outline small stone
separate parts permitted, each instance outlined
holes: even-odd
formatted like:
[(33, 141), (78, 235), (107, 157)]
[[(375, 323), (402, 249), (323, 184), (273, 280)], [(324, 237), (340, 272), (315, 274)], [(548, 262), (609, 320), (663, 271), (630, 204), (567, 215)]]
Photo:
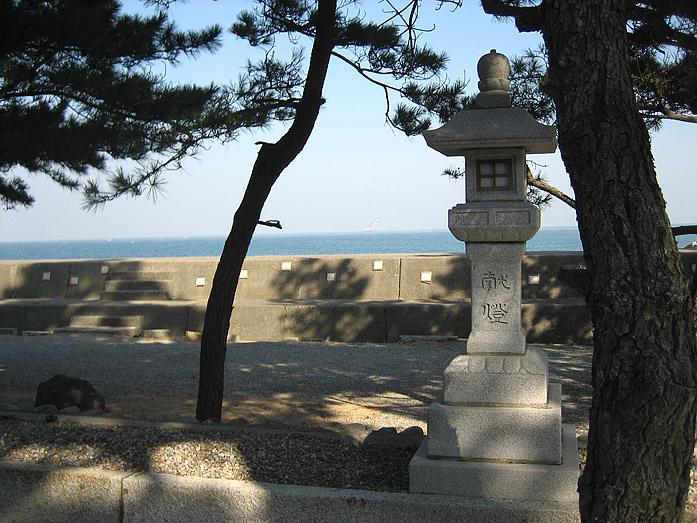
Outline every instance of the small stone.
[(67, 407), (60, 410), (59, 412), (62, 414), (72, 415), (75, 414), (80, 414), (80, 410), (79, 407), (75, 406), (70, 406), (72, 407)]
[(401, 446), (407, 448), (420, 446), (425, 436), (421, 427), (417, 426), (412, 426), (399, 433), (399, 436), (401, 440)]
[(45, 414), (54, 414), (58, 413), (58, 408), (54, 405), (49, 404), (45, 404), (36, 407), (35, 412)]
[(221, 423), (221, 421), (220, 419), (210, 418), (201, 422), (201, 424), (208, 425), (214, 424)]
[(250, 421), (243, 417), (235, 417), (237, 418), (233, 418), (230, 422), (230, 424), (237, 425), (248, 425)]
[(364, 444), (369, 445), (378, 445), (389, 446), (399, 448), (414, 448), (419, 446), (422, 442), (424, 438), (423, 430), (419, 426), (414, 426), (406, 429), (400, 433), (393, 427), (385, 427), (371, 433), (364, 439)]
[(163, 414), (158, 414), (151, 416), (148, 421), (163, 422), (169, 422), (170, 418), (167, 416)]
[(367, 445), (379, 445), (398, 446), (399, 438), (396, 428), (392, 427), (384, 427), (380, 429), (372, 432), (365, 438), (364, 443)]
[(283, 427), (284, 425), (283, 421), (278, 419), (270, 419), (264, 424), (268, 426), (268, 427), (277, 428)]

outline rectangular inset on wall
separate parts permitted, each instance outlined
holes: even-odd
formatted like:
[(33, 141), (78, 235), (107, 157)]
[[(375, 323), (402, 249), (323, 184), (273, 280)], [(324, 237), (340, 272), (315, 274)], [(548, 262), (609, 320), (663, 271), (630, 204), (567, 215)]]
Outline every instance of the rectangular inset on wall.
[(247, 269), (243, 269), (240, 271), (239, 278), (240, 279), (248, 279), (248, 271)]
[(197, 287), (201, 287), (205, 286), (205, 281), (206, 281), (205, 277), (197, 277), (195, 280), (195, 286)]
[(530, 274), (532, 275), (528, 275), (528, 284), (531, 285), (539, 285), (540, 283), (540, 275), (538, 274)]
[(79, 277), (77, 276), (73, 276), (69, 278), (69, 285), (72, 286), (77, 286), (79, 283)]
[(326, 281), (329, 282), (334, 282), (336, 278), (336, 273), (332, 272), (330, 272), (326, 274)]
[(104, 265), (102, 266), (101, 267), (101, 274), (108, 274), (109, 270), (109, 267), (105, 265)]
[(383, 260), (374, 260), (373, 263), (373, 271), (382, 271), (383, 269), (384, 264)]
[(51, 277), (51, 273), (50, 271), (48, 272), (43, 272), (42, 276), (42, 280), (45, 281), (50, 281)]
[(422, 271), (421, 274), (420, 280), (422, 283), (426, 283), (430, 284), (432, 281), (432, 272), (430, 271)]
[(292, 262), (290, 261), (285, 261), (281, 263), (281, 271), (291, 271), (292, 269)]

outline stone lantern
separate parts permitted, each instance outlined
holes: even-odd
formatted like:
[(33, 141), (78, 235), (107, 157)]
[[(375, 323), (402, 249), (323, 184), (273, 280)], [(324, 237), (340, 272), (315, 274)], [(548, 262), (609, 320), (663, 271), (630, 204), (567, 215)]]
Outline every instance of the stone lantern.
[(578, 456), (574, 427), (561, 424), (561, 385), (548, 383), (548, 360), (542, 349), (527, 344), (521, 324), (521, 266), (526, 241), (532, 238), (540, 227), (540, 210), (526, 200), (526, 154), (551, 153), (557, 149), (555, 127), (539, 124), (526, 110), (511, 107), (509, 88), (510, 63), (505, 56), (493, 50), (480, 59), (478, 66), (480, 92), (476, 100), (478, 108), (461, 112), (439, 129), (424, 132), (427, 145), (448, 156), (465, 156), (466, 203), (457, 205), (449, 211), (449, 227), (454, 236), (466, 243), (466, 252), (471, 264), (471, 331), (466, 344), (466, 354), (456, 357), (444, 372), (444, 393), (430, 406), (428, 414), (428, 436), (410, 464), (410, 491), (417, 493), (443, 494), (491, 498), (544, 501), (573, 504), (577, 503)]

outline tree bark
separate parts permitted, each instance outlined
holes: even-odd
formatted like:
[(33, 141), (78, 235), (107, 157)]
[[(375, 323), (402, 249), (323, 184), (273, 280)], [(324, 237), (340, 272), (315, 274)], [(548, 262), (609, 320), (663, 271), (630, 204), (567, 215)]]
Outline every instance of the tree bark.
[(680, 521), (690, 481), (690, 467), (695, 437), (695, 402), (697, 366), (695, 330), (691, 318), (692, 304), (653, 165), (648, 133), (636, 106), (628, 67), (629, 47), (626, 39), (626, 0), (545, 0), (543, 33), (549, 54), (549, 82), (557, 108), (560, 149), (574, 189), (578, 221), (590, 278), (587, 300), (594, 327), (593, 388), (587, 464), (579, 484), (581, 520), (585, 521)]
[(199, 386), (196, 417), (199, 421), (221, 420), (224, 382), (224, 367), (227, 348), (226, 344), (233, 304), (239, 276), (251, 239), (265, 202), (275, 182), (283, 171), (303, 149), (310, 136), (323, 102), (322, 91), (335, 39), (336, 0), (318, 0), (317, 28), (302, 98), (292, 125), (280, 140), (274, 144), (263, 144), (258, 154), (242, 201), (235, 214), (231, 230), (227, 238), (217, 267), (207, 305), (201, 343)]

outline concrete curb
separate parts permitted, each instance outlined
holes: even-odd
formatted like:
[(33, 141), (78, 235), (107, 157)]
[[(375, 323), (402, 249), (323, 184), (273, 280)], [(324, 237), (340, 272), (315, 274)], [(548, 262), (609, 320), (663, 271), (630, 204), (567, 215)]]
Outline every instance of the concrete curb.
[(496, 522), (574, 522), (579, 520), (577, 506), (462, 498), (449, 496), (383, 493), (370, 491), (333, 489), (144, 473), (125, 473), (101, 470), (24, 464), (0, 460), (0, 521), (82, 521), (121, 522), (158, 521), (303, 522), (324, 521), (347, 522), (397, 521), (404, 522), (441, 521)]

